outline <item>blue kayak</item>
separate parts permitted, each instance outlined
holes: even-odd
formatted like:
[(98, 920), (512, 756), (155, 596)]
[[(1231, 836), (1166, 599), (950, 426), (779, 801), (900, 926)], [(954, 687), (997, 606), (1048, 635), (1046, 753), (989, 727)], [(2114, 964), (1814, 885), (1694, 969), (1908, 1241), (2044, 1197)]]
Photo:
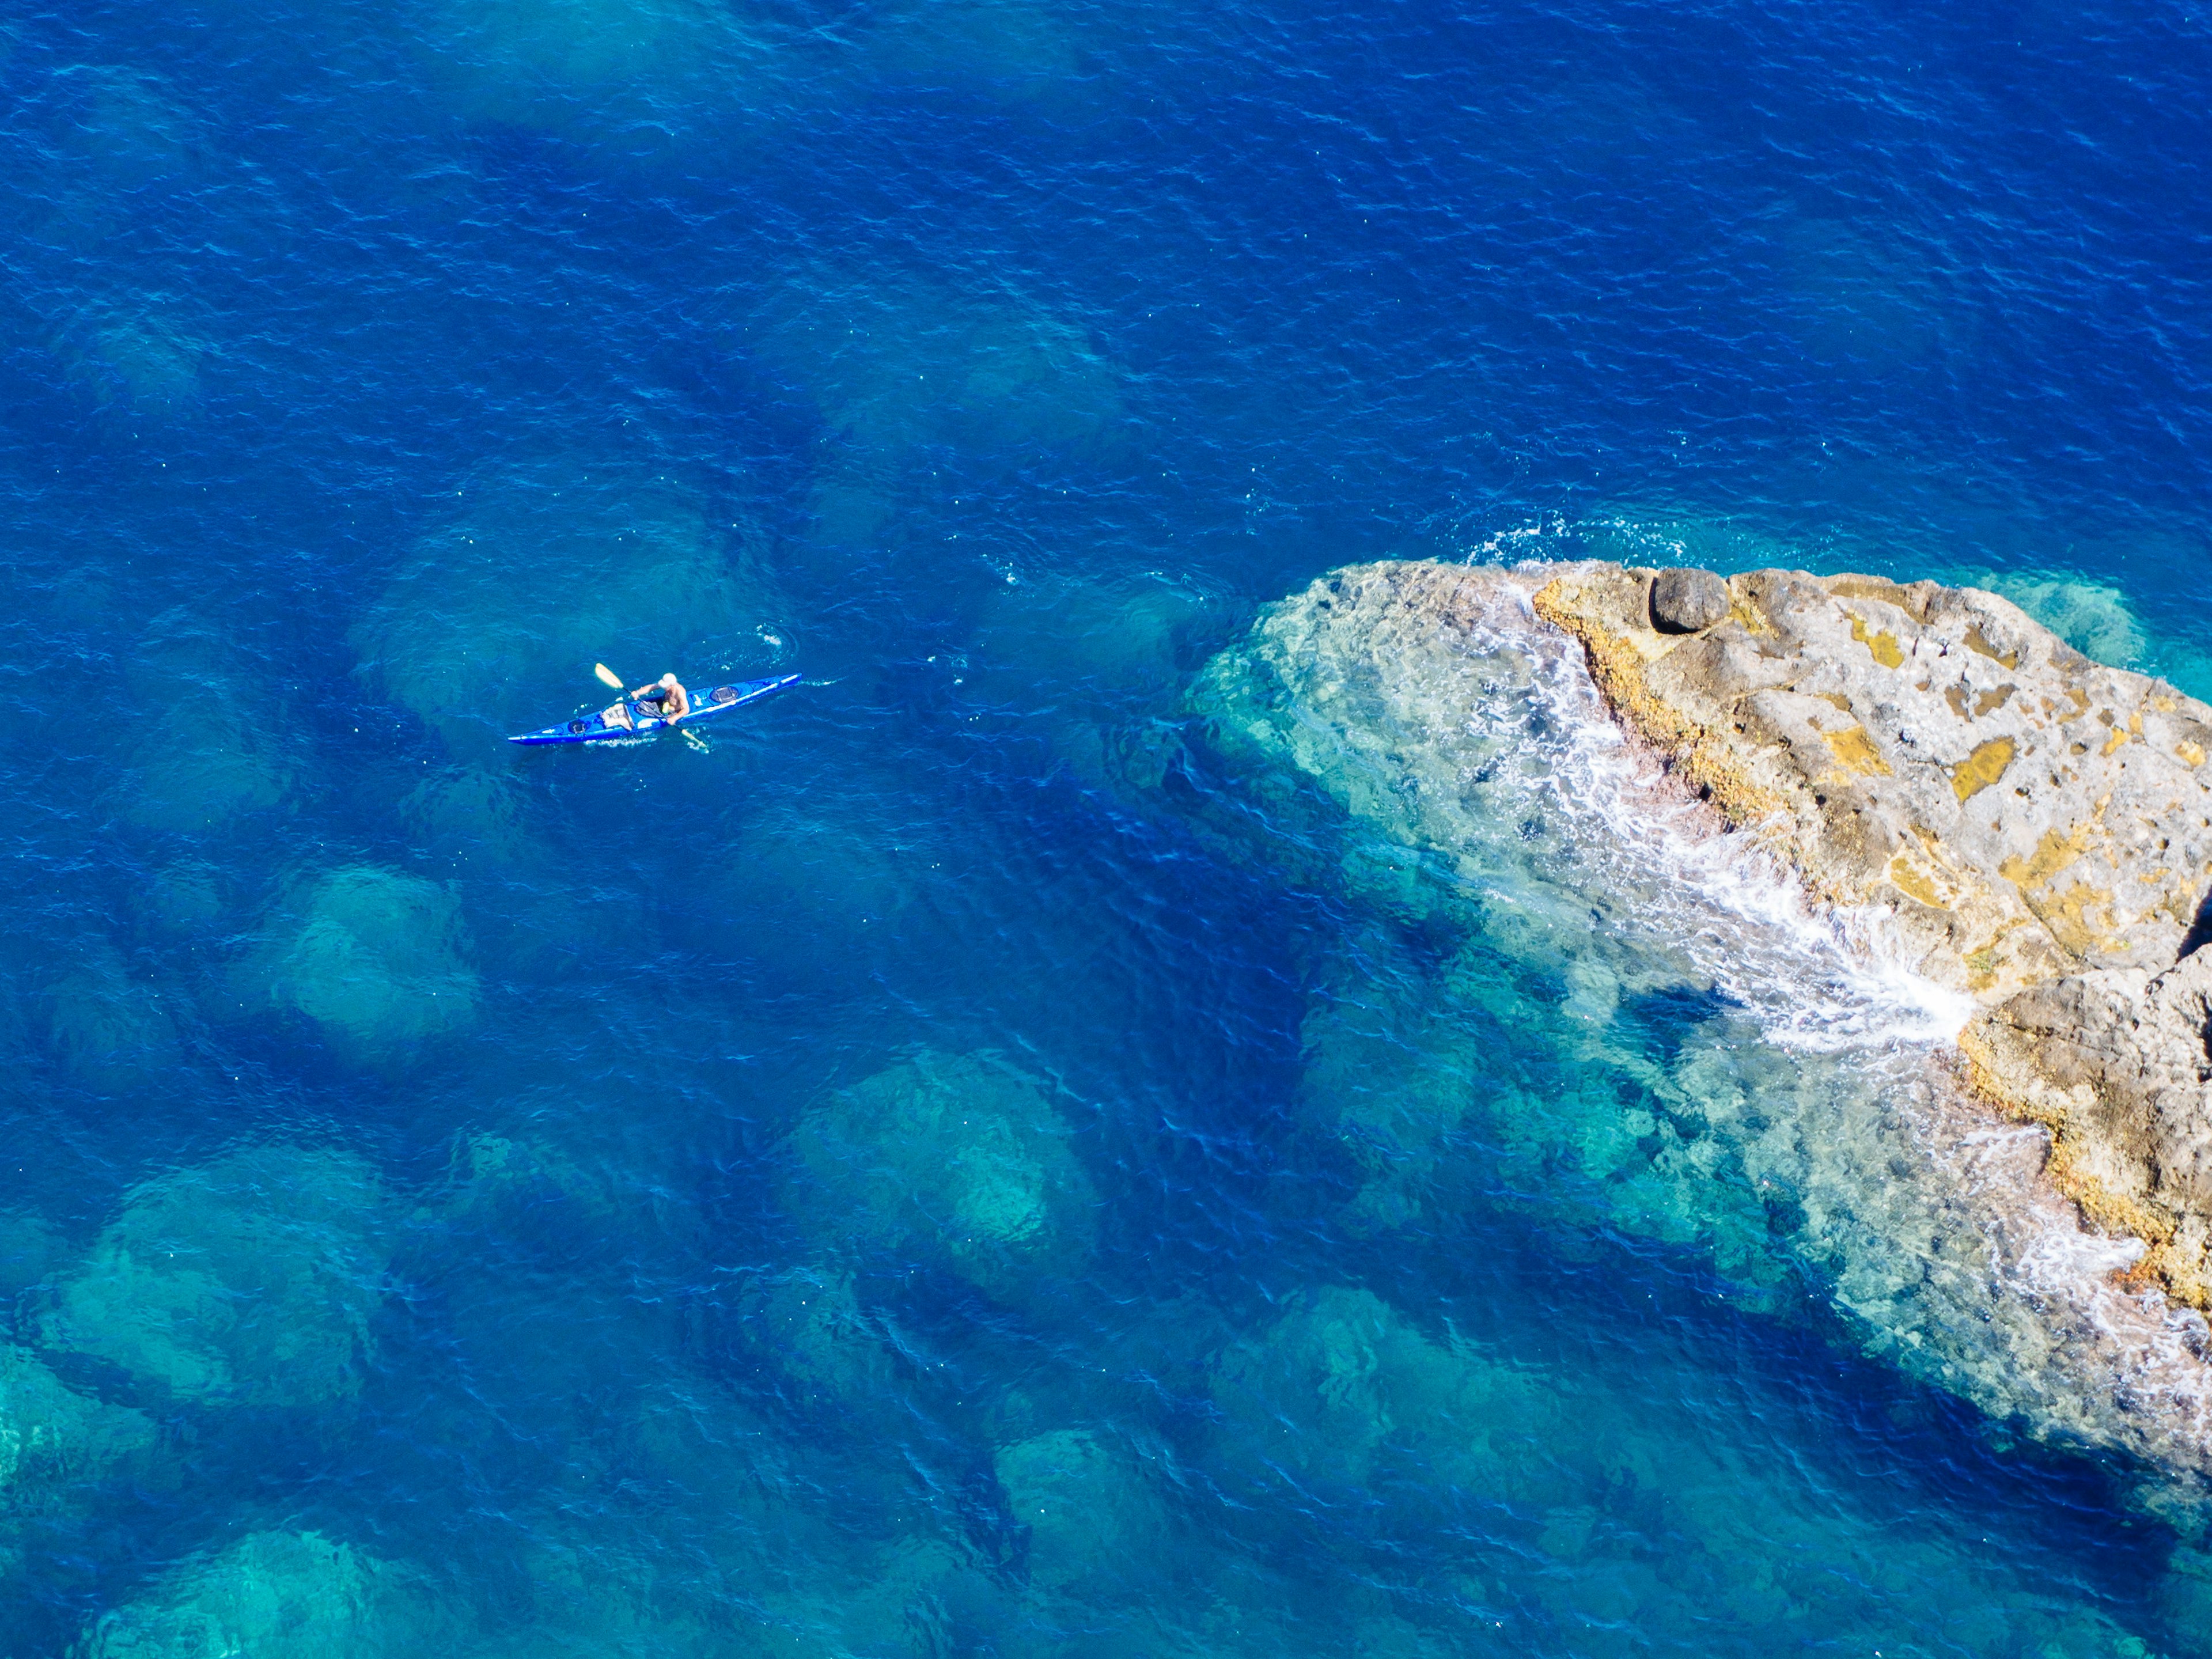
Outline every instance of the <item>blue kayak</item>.
[(695, 696), (690, 713), (676, 722), (665, 719), (656, 705), (627, 698), (599, 712), (575, 716), (561, 724), (508, 738), (511, 743), (529, 745), (580, 744), (653, 735), (673, 725), (687, 728), (797, 684), (800, 676), (795, 675), (722, 685)]

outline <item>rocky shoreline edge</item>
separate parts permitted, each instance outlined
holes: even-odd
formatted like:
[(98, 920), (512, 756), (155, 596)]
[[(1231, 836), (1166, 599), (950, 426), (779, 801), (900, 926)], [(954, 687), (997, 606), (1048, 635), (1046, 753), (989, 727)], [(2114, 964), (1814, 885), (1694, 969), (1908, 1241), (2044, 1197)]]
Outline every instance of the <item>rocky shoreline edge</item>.
[(1920, 582), (1769, 568), (1732, 575), (1592, 562), (1534, 570), (1535, 613), (1578, 639), (1604, 700), (1626, 730), (1651, 746), (1737, 830), (1755, 836), (1798, 872), (1815, 900), (1885, 915), (1914, 972), (1970, 995), (1978, 1011), (1957, 1040), (1967, 1085), (2001, 1112), (2049, 1131), (2048, 1176), (2096, 1229), (2142, 1244), (2128, 1278), (2199, 1310), (2212, 1306), (2212, 952), (2195, 949), (2212, 931), (2212, 708), (2159, 680), (2092, 662), (1996, 594)]

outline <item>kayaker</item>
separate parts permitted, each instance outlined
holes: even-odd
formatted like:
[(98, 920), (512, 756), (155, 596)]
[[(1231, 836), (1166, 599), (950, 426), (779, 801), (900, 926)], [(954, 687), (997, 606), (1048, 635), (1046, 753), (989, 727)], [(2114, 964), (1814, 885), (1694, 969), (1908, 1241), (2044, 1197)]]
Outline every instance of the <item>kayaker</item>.
[(633, 699), (641, 703), (655, 705), (665, 721), (672, 724), (691, 713), (691, 703), (685, 689), (672, 672), (632, 694)]

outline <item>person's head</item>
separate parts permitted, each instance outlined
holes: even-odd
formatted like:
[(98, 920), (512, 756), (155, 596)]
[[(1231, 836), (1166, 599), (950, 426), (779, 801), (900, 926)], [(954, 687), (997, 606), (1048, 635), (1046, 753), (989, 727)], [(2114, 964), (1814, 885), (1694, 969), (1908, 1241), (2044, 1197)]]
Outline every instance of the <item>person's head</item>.
[(671, 672), (664, 674), (657, 683), (664, 690), (672, 691), (677, 689), (678, 683), (676, 676)]

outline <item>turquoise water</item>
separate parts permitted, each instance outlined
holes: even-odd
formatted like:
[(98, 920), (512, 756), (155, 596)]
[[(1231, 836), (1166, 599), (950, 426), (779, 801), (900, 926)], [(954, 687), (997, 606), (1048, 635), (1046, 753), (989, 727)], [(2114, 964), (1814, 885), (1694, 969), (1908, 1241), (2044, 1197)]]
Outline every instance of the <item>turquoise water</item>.
[[(12, 709), (0, 1030), (12, 1158), (0, 1167), (0, 1651), (12, 1656), (1201, 1655), (2212, 1653), (2212, 1572), (2186, 1399), (2097, 1372), (2094, 1251), (2020, 1196), (2034, 1148), (1948, 1120), (1924, 1065), (1947, 1014), (1651, 794), (1564, 659), (1500, 622), (1434, 750), (1310, 611), (1268, 607), (1358, 560), (1607, 557), (1870, 570), (1995, 586), (2095, 654), (2209, 695), (2207, 22), (2185, 8), (1186, 7), (986, 0), (836, 7), (805, 0), (213, 0), (15, 10), (3, 20), (0, 684)], [(805, 678), (689, 744), (521, 752), (501, 740), (595, 701), (594, 661), (629, 677)]]

